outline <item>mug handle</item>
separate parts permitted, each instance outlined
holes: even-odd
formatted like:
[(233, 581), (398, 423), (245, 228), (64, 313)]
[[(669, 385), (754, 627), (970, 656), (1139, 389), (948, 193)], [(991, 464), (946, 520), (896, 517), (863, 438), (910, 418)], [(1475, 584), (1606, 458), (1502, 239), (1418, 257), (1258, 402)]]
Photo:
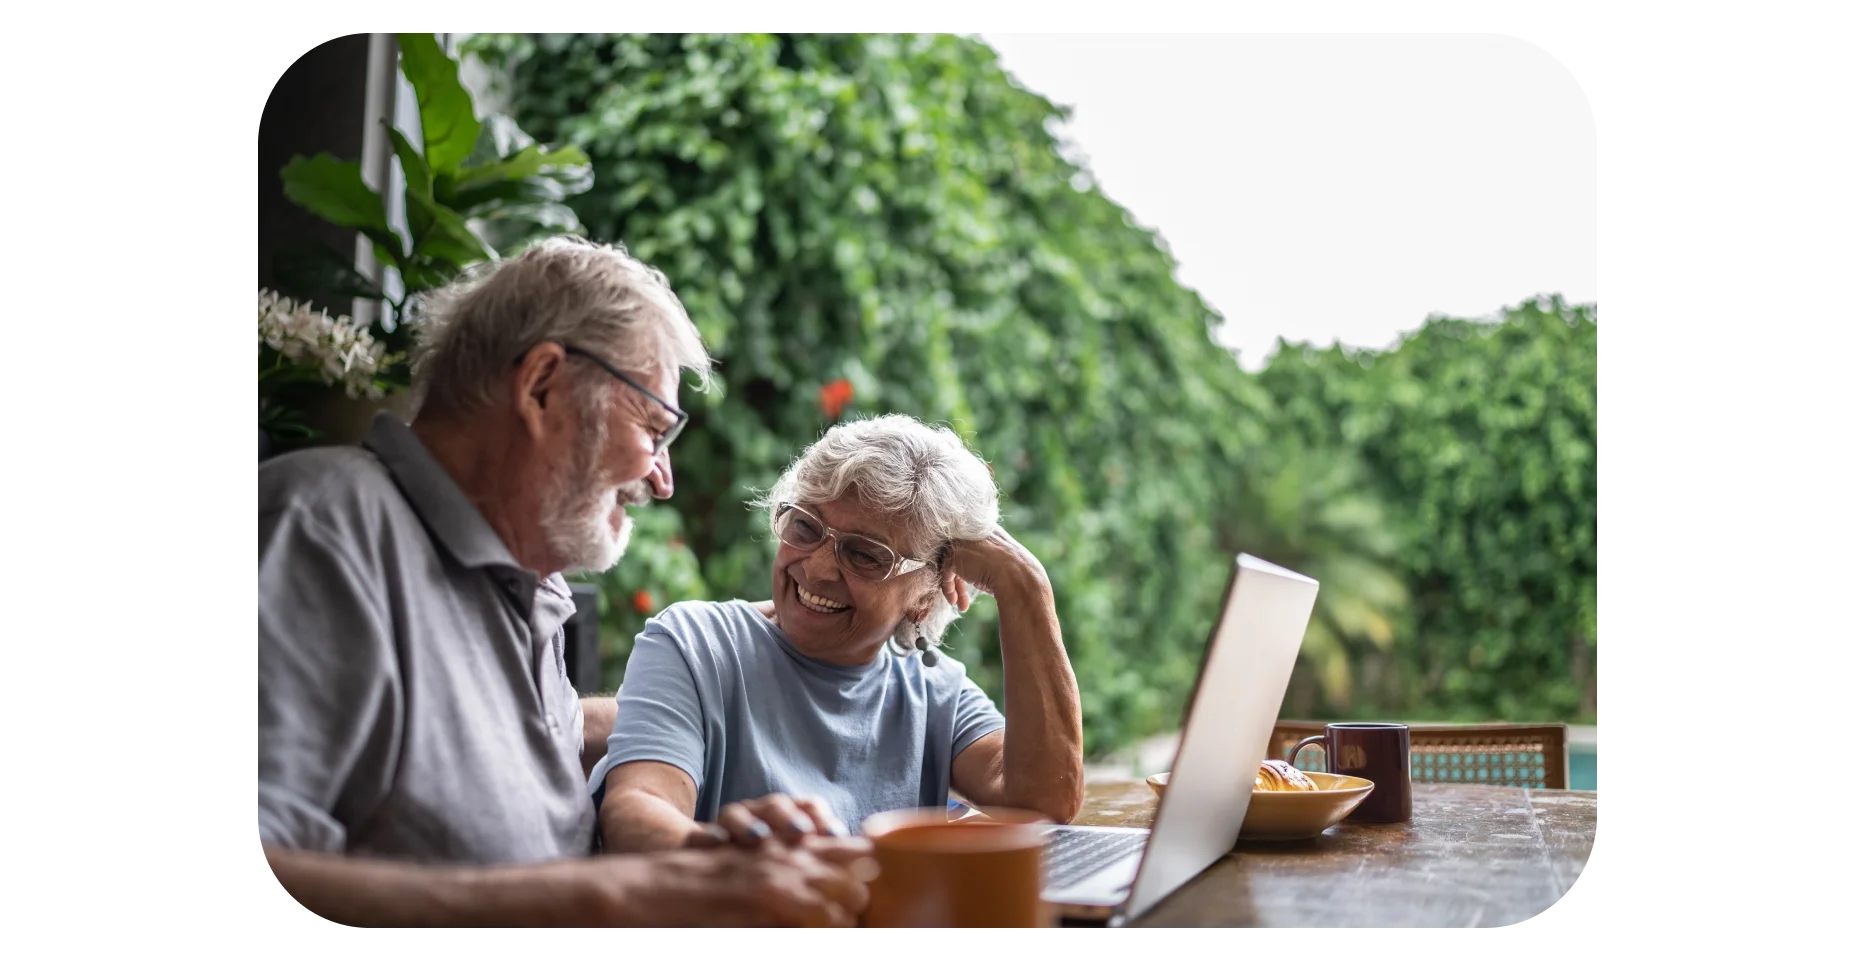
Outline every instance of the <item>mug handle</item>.
[[(1302, 740), (1295, 745), (1288, 754), (1287, 761), (1291, 766), (1295, 766), (1295, 759), (1303, 748), (1312, 744), (1319, 743), (1323, 746), (1324, 754), (1324, 761), (1327, 753), (1327, 740), (1325, 735), (1315, 735)], [(1324, 763), (1324, 767), (1330, 764)]]

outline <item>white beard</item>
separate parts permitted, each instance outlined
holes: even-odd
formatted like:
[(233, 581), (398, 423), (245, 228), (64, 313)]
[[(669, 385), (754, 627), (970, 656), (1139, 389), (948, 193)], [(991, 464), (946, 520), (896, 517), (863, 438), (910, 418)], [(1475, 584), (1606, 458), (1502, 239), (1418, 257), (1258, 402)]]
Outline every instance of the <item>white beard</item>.
[[(603, 459), (604, 450), (589, 450), (551, 484), (541, 523), (550, 548), (563, 565), (563, 573), (602, 572), (611, 568), (621, 559), (629, 544), (633, 523), (620, 504), (648, 500), (651, 491), (645, 480), (613, 485), (598, 475), (595, 465)], [(613, 518), (619, 518), (615, 529)]]

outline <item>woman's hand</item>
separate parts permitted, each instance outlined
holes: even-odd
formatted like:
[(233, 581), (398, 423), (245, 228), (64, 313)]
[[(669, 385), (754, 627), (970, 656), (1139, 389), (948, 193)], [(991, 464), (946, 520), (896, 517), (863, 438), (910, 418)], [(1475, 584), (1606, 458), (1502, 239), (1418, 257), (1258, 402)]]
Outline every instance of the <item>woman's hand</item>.
[(940, 570), (942, 594), (963, 613), (970, 607), (972, 589), (999, 597), (1023, 588), (1048, 588), (1048, 579), (1043, 565), (1031, 552), (1000, 527), (994, 527), (990, 534), (980, 539), (951, 542), (944, 551)]
[(710, 847), (730, 844), (749, 849), (757, 848), (770, 839), (777, 839), (789, 845), (796, 845), (810, 836), (847, 837), (849, 832), (827, 805), (813, 797), (795, 798), (777, 793), (758, 798), (727, 804), (720, 811), (714, 824), (701, 824), (703, 831), (690, 834), (687, 846)]

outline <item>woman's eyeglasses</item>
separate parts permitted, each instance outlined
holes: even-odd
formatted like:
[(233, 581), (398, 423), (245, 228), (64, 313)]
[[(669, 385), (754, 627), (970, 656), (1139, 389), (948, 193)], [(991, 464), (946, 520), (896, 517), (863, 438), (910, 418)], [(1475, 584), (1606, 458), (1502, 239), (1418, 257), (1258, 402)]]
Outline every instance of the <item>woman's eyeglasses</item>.
[(862, 535), (835, 530), (814, 514), (795, 504), (783, 503), (776, 508), (775, 529), (782, 543), (808, 553), (815, 551), (828, 539), (835, 540), (835, 550), (840, 567), (847, 573), (869, 581), (881, 581), (928, 566), (927, 561), (903, 556), (885, 543)]

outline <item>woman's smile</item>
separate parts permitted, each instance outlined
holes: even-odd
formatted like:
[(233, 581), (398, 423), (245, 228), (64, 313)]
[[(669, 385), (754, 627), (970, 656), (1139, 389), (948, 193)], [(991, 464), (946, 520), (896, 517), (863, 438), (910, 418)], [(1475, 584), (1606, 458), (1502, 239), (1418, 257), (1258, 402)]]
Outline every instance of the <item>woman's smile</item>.
[(852, 606), (814, 594), (799, 585), (798, 581), (794, 578), (793, 583), (796, 598), (803, 607), (812, 612), (824, 615), (840, 614), (851, 611)]

